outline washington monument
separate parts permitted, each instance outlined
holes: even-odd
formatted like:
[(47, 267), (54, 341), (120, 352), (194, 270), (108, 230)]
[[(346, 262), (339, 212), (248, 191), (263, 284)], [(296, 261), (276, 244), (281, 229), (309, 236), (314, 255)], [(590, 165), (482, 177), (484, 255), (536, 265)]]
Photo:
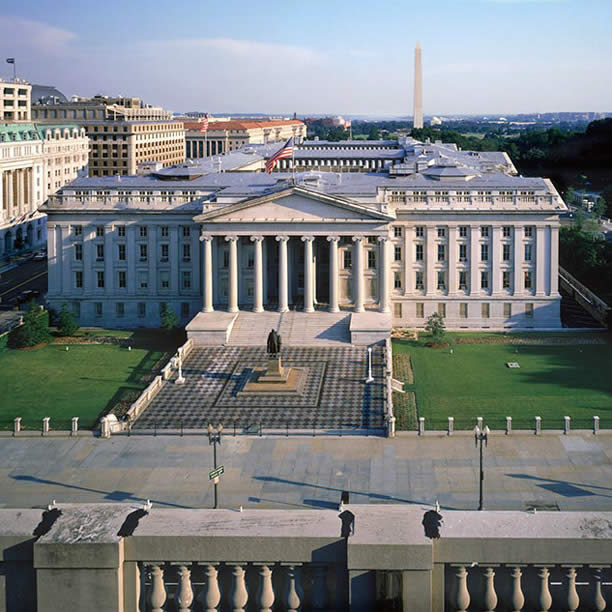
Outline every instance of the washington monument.
[(419, 42), (417, 42), (415, 50), (415, 61), (414, 84), (414, 101), (413, 124), (413, 128), (423, 128), (423, 116), (422, 93), (422, 76), (421, 53), (421, 48)]

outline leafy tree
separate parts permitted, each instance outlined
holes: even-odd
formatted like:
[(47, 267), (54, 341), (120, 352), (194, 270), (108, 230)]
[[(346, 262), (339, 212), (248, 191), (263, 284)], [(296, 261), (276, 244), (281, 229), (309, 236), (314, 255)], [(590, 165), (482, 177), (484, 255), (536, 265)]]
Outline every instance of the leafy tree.
[(575, 189), (572, 187), (568, 187), (568, 188), (565, 193), (565, 201), (568, 205), (570, 204), (574, 204), (576, 200), (577, 195)]
[(167, 303), (164, 303), (162, 308), (161, 315), (161, 327), (167, 330), (171, 330), (177, 327), (179, 323), (178, 318), (171, 308), (169, 307)]
[(605, 215), (612, 220), (612, 184), (608, 184), (603, 190), (602, 197), (606, 205), (606, 211)]
[(49, 322), (48, 312), (41, 309), (36, 302), (32, 300), (24, 317), (22, 325), (11, 332), (9, 339), (9, 345), (13, 348), (21, 348), (40, 344), (49, 340), (50, 336), (48, 328)]
[(440, 343), (444, 340), (445, 330), (444, 320), (441, 314), (434, 312), (427, 320), (425, 328), (431, 335), (433, 342)]
[(57, 329), (60, 336), (72, 336), (80, 328), (72, 312), (67, 307), (66, 303), (64, 303), (58, 316), (58, 320)]
[(369, 129), (368, 134), (368, 140), (377, 140), (381, 137), (380, 136), (378, 129), (375, 123), (372, 123)]

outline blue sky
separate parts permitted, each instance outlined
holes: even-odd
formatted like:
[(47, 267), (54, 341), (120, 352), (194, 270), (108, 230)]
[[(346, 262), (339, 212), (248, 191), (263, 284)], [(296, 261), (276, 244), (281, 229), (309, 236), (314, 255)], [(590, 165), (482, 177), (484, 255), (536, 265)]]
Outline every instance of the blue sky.
[[(169, 2), (165, 0), (123, 1), (32, 0), (0, 9), (0, 57), (16, 57), (19, 75), (33, 82), (58, 86), (66, 95), (120, 94), (133, 95), (176, 111), (193, 110), (224, 112), (410, 114), (412, 106), (413, 50), (418, 39), (423, 49), (425, 114), (538, 112), (573, 110), (612, 111), (612, 0), (383, 0), (240, 1), (234, 0)], [(1, 62), (0, 75), (11, 76), (11, 66)]]

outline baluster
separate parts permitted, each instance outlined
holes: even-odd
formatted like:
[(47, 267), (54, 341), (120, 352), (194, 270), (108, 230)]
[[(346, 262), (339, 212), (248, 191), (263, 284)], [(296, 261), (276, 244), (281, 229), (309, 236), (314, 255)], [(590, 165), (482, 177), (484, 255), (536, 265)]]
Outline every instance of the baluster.
[(164, 573), (162, 568), (156, 564), (150, 564), (151, 588), (149, 598), (149, 604), (152, 612), (163, 612), (163, 607), (166, 602), (167, 594), (164, 583), (163, 576)]
[(136, 587), (136, 592), (137, 612), (145, 612), (147, 607), (146, 602), (146, 569), (143, 563), (136, 563), (136, 578), (137, 582)]
[(176, 600), (179, 612), (187, 612), (189, 611), (194, 598), (191, 582), (191, 570), (185, 565), (180, 565), (178, 572), (178, 584), (176, 594)]
[(512, 568), (511, 578), (512, 576), (512, 583), (511, 604), (512, 612), (520, 612), (525, 604), (525, 598), (521, 586), (521, 579), (522, 573), (520, 567), (516, 566)]
[(594, 612), (603, 612), (606, 608), (606, 601), (602, 593), (602, 572), (601, 568), (596, 567), (592, 568), (593, 590), (592, 606), (591, 607)]
[(576, 588), (576, 571), (575, 567), (569, 567), (568, 572), (566, 576), (568, 580), (567, 591), (567, 599), (566, 604), (568, 612), (575, 612), (579, 606), (580, 600)]
[(259, 586), (257, 596), (257, 605), (259, 608), (260, 612), (270, 612), (275, 600), (275, 596), (272, 584), (272, 572), (268, 564), (261, 564), (259, 571)]
[(205, 576), (206, 574), (206, 584), (200, 595), (199, 600), (206, 612), (216, 612), (218, 606), (221, 600), (221, 594), (218, 581), (218, 573), (214, 564), (210, 563), (206, 565)]
[(540, 580), (540, 589), (536, 603), (538, 612), (548, 612), (552, 604), (552, 597), (550, 593), (548, 581), (549, 581), (549, 570), (545, 567), (541, 567), (538, 573)]
[(495, 590), (494, 583), (494, 579), (495, 573), (493, 567), (487, 567), (484, 571), (485, 586), (483, 600), (484, 610), (487, 612), (493, 612), (497, 606), (498, 600)]
[(466, 612), (470, 604), (470, 595), (467, 586), (467, 578), (468, 574), (465, 566), (457, 566), (456, 576), (455, 607), (458, 612)]
[(231, 591), (230, 602), (233, 612), (244, 612), (244, 609), (248, 601), (248, 593), (245, 582), (245, 571), (242, 565), (234, 563), (232, 571), (232, 589)]
[(303, 601), (303, 593), (300, 582), (300, 576), (299, 569), (293, 565), (289, 565), (287, 568), (287, 584), (286, 605), (288, 612), (297, 612), (299, 609)]
[(328, 569), (324, 566), (314, 566), (313, 570), (312, 593), (312, 606), (314, 610), (322, 610), (326, 609), (328, 601), (327, 592), (327, 578), (326, 573)]

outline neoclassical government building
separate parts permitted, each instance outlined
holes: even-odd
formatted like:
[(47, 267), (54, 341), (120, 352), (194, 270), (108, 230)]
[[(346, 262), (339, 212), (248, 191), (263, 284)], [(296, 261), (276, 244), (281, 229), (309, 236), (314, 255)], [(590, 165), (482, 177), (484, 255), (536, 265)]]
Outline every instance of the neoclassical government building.
[(506, 154), (462, 151), (450, 144), (421, 142), (409, 138), (396, 141), (305, 142), (271, 174), (263, 173), (264, 161), (278, 149), (278, 144), (261, 145), (136, 176), (78, 178), (50, 198), (44, 209), (48, 216), (49, 304), (56, 308), (67, 302), (83, 324), (118, 327), (159, 326), (162, 306), (167, 303), (185, 324), (201, 311), (278, 310), (382, 311), (389, 314), (395, 327), (422, 327), (433, 312), (442, 313), (449, 329), (560, 328), (558, 284), (558, 217), (567, 208), (549, 179), (520, 177)]

